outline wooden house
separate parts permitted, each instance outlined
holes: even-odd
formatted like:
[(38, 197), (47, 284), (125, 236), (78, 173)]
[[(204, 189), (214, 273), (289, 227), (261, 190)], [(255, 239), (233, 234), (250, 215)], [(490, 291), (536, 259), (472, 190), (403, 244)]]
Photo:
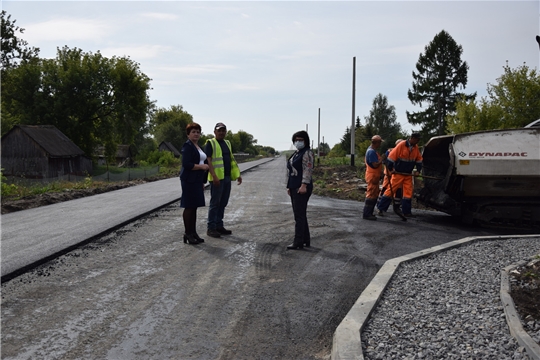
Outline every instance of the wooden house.
[(23, 176), (27, 178), (52, 178), (69, 174), (84, 176), (92, 173), (92, 162), (90, 158), (86, 157), (83, 151), (58, 129), (51, 125), (16, 125), (1, 138), (1, 165), (4, 175), (13, 176)]
[(175, 158), (179, 158), (181, 155), (180, 151), (171, 143), (169, 142), (162, 141), (160, 145), (159, 146), (159, 151), (167, 151), (172, 152)]
[[(131, 166), (133, 162), (133, 158), (131, 149), (131, 145), (118, 145), (114, 160), (114, 164), (109, 165), (114, 165), (119, 167), (126, 166)], [(98, 146), (95, 152), (97, 156), (98, 160), (98, 165), (107, 165), (107, 159), (106, 161), (104, 146)]]

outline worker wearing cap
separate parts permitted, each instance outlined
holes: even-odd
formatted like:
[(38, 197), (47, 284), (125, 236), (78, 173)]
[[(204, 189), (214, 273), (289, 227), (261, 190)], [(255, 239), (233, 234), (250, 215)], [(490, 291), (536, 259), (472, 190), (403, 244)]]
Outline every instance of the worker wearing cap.
[(379, 187), (380, 179), (382, 174), (383, 166), (382, 167), (383, 158), (377, 151), (381, 145), (383, 140), (379, 135), (374, 135), (371, 140), (371, 144), (366, 151), (365, 160), (366, 167), (365, 178), (367, 184), (367, 188), (363, 213), (363, 219), (370, 220), (376, 220), (377, 218), (373, 213), (379, 193)]
[(227, 133), (226, 125), (220, 122), (215, 125), (214, 133), (215, 137), (207, 141), (205, 147), (209, 168), (208, 179), (210, 186), (211, 197), (208, 214), (207, 227), (207, 235), (218, 238), (222, 235), (229, 235), (233, 232), (225, 228), (223, 221), (225, 208), (229, 200), (231, 189), (231, 181), (237, 180), (239, 186), (242, 182), (239, 168), (234, 158), (231, 145), (229, 141), (224, 139)]
[[(422, 156), (417, 145), (420, 139), (420, 133), (413, 133), (408, 140), (400, 142), (390, 153), (388, 157), (388, 164), (387, 168), (391, 175), (390, 186), (385, 192), (378, 206), (378, 211), (387, 211), (396, 190), (402, 188), (403, 193), (402, 206), (403, 215), (407, 217), (413, 217), (412, 212), (412, 206), (413, 184), (412, 175), (418, 175), (422, 168)], [(399, 203), (400, 199), (395, 199)], [(416, 166), (416, 171), (413, 171)]]
[[(387, 165), (388, 163), (388, 157), (393, 148), (388, 148), (384, 155), (387, 159), (383, 159), (383, 164), (385, 168), (384, 173), (384, 177), (381, 191), (380, 192), (378, 199), (377, 208), (379, 208), (379, 204), (386, 190), (389, 186), (390, 173), (389, 173)], [(395, 196), (401, 198), (401, 195), (397, 195), (398, 193), (401, 194), (401, 188), (395, 190), (396, 192)], [(378, 209), (377, 215), (382, 216), (384, 216), (384, 212), (379, 210)], [(398, 139), (395, 141), (395, 145), (396, 145), (403, 141), (403, 139)]]

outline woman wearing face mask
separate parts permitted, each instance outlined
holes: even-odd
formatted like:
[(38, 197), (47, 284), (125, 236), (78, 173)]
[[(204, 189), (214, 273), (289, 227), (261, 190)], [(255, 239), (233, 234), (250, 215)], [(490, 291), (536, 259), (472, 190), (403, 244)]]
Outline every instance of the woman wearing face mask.
[(291, 199), (295, 222), (295, 231), (294, 242), (290, 245), (286, 249), (297, 250), (310, 246), (310, 234), (307, 219), (307, 203), (312, 193), (313, 187), (312, 176), (314, 160), (314, 155), (309, 146), (310, 142), (309, 136), (306, 131), (298, 131), (292, 136), (292, 140), (297, 150), (287, 161), (288, 178), (287, 185), (287, 192)]

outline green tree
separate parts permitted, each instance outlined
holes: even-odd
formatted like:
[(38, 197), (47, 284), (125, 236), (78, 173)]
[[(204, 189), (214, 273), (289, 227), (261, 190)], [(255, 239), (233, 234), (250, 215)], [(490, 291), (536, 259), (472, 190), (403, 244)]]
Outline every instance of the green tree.
[(321, 154), (328, 154), (330, 151), (331, 150), (328, 144), (324, 142), (321, 142), (319, 145), (319, 149)]
[(84, 53), (81, 49), (64, 47), (58, 50), (56, 59), (33, 59), (22, 62), (19, 66), (6, 70), (6, 79), (2, 87), (2, 109), (9, 115), (7, 119), (2, 118), (2, 132), (7, 131), (4, 126), (16, 123), (32, 125), (54, 125), (82, 149), (88, 155), (92, 155), (97, 145), (104, 145), (107, 158), (113, 156), (118, 144), (133, 144), (137, 135), (149, 133), (147, 117), (154, 105), (149, 99), (150, 79), (140, 71), (139, 65), (128, 58), (107, 58), (98, 53)]
[[(192, 115), (185, 111), (181, 105), (174, 105), (169, 108), (170, 109), (162, 108), (157, 109), (152, 115), (150, 123), (153, 134), (157, 144), (159, 144), (163, 141), (172, 143), (179, 151), (188, 138), (185, 130), (188, 124), (192, 123), (193, 119)], [(202, 140), (199, 144), (205, 144)]]
[(414, 80), (408, 92), (408, 97), (412, 104), (425, 108), (425, 110), (414, 113), (407, 112), (408, 122), (414, 125), (422, 125), (422, 133), (424, 142), (434, 135), (441, 135), (446, 133), (446, 116), (454, 112), (456, 108), (456, 101), (461, 98), (469, 100), (475, 98), (476, 94), (468, 95), (456, 91), (466, 87), (467, 81), (468, 67), (467, 63), (461, 60), (463, 50), (446, 31), (442, 30), (425, 48), (425, 53), (421, 54), (412, 75)]
[(489, 84), (487, 89), (489, 98), (490, 105), (500, 107), (502, 111), (501, 128), (513, 128), (522, 127), (535, 120), (540, 118), (540, 75), (536, 69), (529, 69), (525, 64), (515, 69), (511, 69), (507, 64), (504, 68), (504, 74), (497, 79), (497, 83), (493, 85)]
[(365, 117), (366, 124), (365, 128), (366, 128), (365, 140), (370, 140), (372, 135), (380, 135), (385, 141), (384, 145), (393, 144), (397, 139), (401, 137), (401, 127), (397, 120), (397, 116), (395, 112), (395, 108), (393, 105), (389, 105), (387, 97), (380, 93), (373, 100), (369, 116)]
[(268, 156), (268, 155), (272, 155), (272, 156), (276, 154), (276, 152), (274, 148), (269, 146), (255, 145), (254, 146), (254, 147), (257, 151), (257, 155)]
[(25, 30), (15, 25), (16, 20), (11, 21), (11, 15), (8, 15), (6, 11), (2, 10), (0, 14), (1, 49), (1, 70), (16, 66), (19, 62), (29, 60), (38, 57), (39, 52), (39, 48), (29, 47), (27, 42), (21, 38), (17, 37), (17, 33), (23, 34)]
[[(252, 155), (256, 155), (259, 153), (254, 146), (258, 142), (252, 135), (242, 130), (232, 135), (231, 145), (233, 149), (233, 152), (241, 152), (248, 153)], [(236, 145), (239, 148), (235, 148)]]
[[(361, 149), (360, 145), (366, 138), (366, 133), (367, 129), (361, 125), (358, 117), (355, 123), (355, 154), (358, 155), (360, 154), (360, 149)], [(344, 154), (351, 154), (351, 131), (349, 127), (347, 127), (343, 136), (340, 141), (339, 145), (340, 145), (341, 149)], [(333, 152), (335, 153), (337, 152), (332, 150)]]
[(350, 154), (351, 146), (351, 131), (349, 127), (346, 127), (345, 133), (344, 134), (340, 141), (339, 146), (340, 144), (341, 149), (344, 153), (345, 154)]
[(341, 143), (338, 143), (334, 145), (328, 154), (328, 157), (343, 157), (350, 152), (350, 148), (349, 151), (345, 151)]
[(529, 69), (525, 64), (513, 70), (506, 64), (503, 74), (497, 80), (496, 84), (488, 84), (487, 90), (488, 96), (483, 98), (478, 102), (472, 100), (462, 99), (457, 102), (455, 114), (451, 114), (447, 118), (449, 133), (459, 133), (482, 130), (515, 128), (522, 127), (534, 120), (540, 118), (540, 75), (536, 69)]

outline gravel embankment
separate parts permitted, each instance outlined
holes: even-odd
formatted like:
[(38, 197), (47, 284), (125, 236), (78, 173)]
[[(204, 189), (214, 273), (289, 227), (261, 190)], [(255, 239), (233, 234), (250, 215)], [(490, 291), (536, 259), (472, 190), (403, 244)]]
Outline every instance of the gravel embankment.
[[(361, 334), (363, 354), (366, 359), (465, 359), (528, 359), (524, 350), (510, 334), (500, 298), (500, 271), (507, 266), (528, 258), (540, 252), (540, 238), (478, 241), (467, 245), (441, 252), (425, 258), (401, 264), (391, 281)], [(538, 334), (529, 334), (536, 339), (540, 336), (540, 324), (536, 323)]]

